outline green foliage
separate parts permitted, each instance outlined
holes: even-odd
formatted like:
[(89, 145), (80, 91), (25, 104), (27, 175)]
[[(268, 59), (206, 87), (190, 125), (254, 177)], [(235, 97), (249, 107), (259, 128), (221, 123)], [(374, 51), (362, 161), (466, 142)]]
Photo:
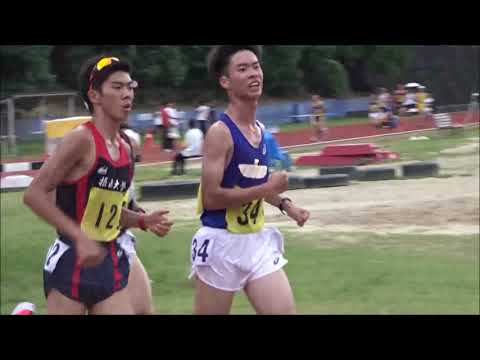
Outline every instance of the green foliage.
[(301, 66), (306, 75), (304, 80), (306, 88), (310, 93), (318, 93), (322, 96), (327, 97), (339, 97), (346, 96), (350, 90), (349, 77), (343, 64), (329, 57), (335, 50), (331, 47), (316, 46), (306, 50), (302, 59)]
[[(468, 99), (470, 93), (477, 89), (479, 46), (436, 46), (332, 45), (265, 45), (264, 49), (263, 66), (265, 81), (265, 95), (284, 98), (301, 95), (315, 91), (326, 97), (343, 96), (351, 92), (368, 92), (379, 86), (391, 88), (398, 82), (418, 81), (435, 91), (434, 95), (447, 100)], [(210, 45), (84, 45), (80, 46), (62, 45), (48, 46), (36, 45), (32, 46), (0, 46), (1, 78), (0, 94), (3, 98), (15, 93), (58, 90), (76, 90), (78, 73), (81, 65), (88, 58), (101, 54), (118, 56), (129, 60), (134, 66), (133, 77), (140, 83), (139, 100), (173, 97), (179, 101), (208, 101), (214, 98), (219, 99), (223, 93), (215, 83), (207, 78), (206, 59)]]
[(271, 95), (276, 96), (286, 96), (298, 94), (302, 84), (303, 77), (301, 72), (297, 67), (302, 55), (303, 46), (277, 46), (271, 45), (269, 46), (264, 46), (263, 62), (264, 80), (266, 92)]
[(50, 72), (49, 65), (49, 56), (52, 50), (52, 46), (0, 46), (0, 55), (1, 83), (0, 94), (2, 98), (17, 92), (21, 92), (34, 91), (40, 89), (49, 89), (55, 82), (55, 76)]
[(391, 88), (395, 85), (396, 82), (402, 81), (405, 73), (408, 62), (408, 52), (406, 46), (376, 46), (372, 55), (367, 59), (366, 64), (369, 74), (376, 84), (383, 84)]
[(93, 46), (55, 46), (51, 54), (51, 62), (52, 72), (54, 72), (57, 78), (59, 87), (74, 90), (78, 90), (78, 77), (82, 63), (91, 57), (96, 55), (97, 53)]
[(146, 86), (151, 84), (166, 88), (176, 88), (180, 86), (184, 80), (188, 69), (183, 55), (179, 46), (137, 46), (138, 54), (135, 65), (137, 77)]

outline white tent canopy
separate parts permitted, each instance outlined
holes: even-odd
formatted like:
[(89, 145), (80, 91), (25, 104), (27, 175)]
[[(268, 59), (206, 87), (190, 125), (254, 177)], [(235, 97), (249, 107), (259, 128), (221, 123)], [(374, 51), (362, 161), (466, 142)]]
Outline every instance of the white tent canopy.
[(405, 87), (410, 88), (416, 88), (420, 87), (420, 84), (413, 82), (409, 83), (408, 82), (405, 86)]

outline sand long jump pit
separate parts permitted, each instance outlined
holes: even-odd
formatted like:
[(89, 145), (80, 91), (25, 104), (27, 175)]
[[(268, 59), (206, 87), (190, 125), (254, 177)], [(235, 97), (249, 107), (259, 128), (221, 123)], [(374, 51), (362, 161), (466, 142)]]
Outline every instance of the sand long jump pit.
[[(442, 151), (437, 159), (440, 166), (440, 177), (415, 179), (363, 182), (353, 182), (348, 186), (290, 191), (284, 194), (291, 198), (298, 204), (311, 212), (311, 219), (302, 229), (298, 229), (293, 221), (271, 206), (265, 206), (266, 222), (285, 230), (297, 229), (300, 233), (351, 232), (367, 232), (380, 234), (465, 235), (480, 234), (479, 217), (479, 144), (477, 138), (467, 145)], [(199, 219), (195, 213), (196, 199), (150, 202), (141, 203), (149, 210), (164, 208), (170, 209), (170, 215), (175, 221)]]

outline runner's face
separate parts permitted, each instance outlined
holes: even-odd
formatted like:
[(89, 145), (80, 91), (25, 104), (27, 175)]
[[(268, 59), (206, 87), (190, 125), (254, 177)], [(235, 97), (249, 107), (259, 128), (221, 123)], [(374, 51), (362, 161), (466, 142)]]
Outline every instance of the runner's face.
[(232, 56), (226, 70), (226, 75), (222, 75), (220, 82), (221, 86), (227, 90), (232, 96), (247, 99), (257, 99), (261, 96), (263, 87), (263, 72), (259, 61), (256, 55), (252, 51), (246, 50), (241, 50)]
[(101, 90), (98, 95), (98, 102), (105, 114), (117, 121), (126, 121), (133, 105), (134, 93), (133, 82), (129, 74), (123, 71), (117, 71), (112, 73), (102, 85)]

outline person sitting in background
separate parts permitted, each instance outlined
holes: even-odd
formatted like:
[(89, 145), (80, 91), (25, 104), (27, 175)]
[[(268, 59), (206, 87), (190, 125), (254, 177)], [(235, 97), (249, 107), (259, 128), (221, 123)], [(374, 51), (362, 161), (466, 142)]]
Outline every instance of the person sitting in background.
[(203, 138), (203, 134), (201, 130), (195, 127), (195, 120), (191, 119), (189, 121), (189, 129), (185, 135), (185, 142), (187, 147), (176, 155), (172, 171), (172, 175), (184, 175), (184, 167), (185, 159), (190, 158), (200, 157), (202, 154)]
[(381, 109), (380, 107), (381, 117), (381, 122), (378, 127), (387, 128), (391, 128), (389, 129), (396, 128), (399, 124), (399, 117), (396, 115), (394, 115), (393, 111), (387, 107), (382, 107)]
[(376, 104), (377, 103), (371, 103), (370, 107), (369, 108), (369, 118), (372, 124), (376, 127), (382, 122), (383, 115), (380, 111), (379, 105), (378, 107)]
[(390, 95), (386, 88), (380, 88), (377, 103), (378, 106), (388, 108), (390, 104)]
[(398, 127), (400, 123), (400, 118), (397, 114), (396, 116), (393, 111), (388, 109), (384, 109), (384, 110), (386, 114), (386, 121), (385, 119), (381, 127), (392, 129)]
[(382, 107), (377, 106), (376, 108), (372, 109), (374, 111), (369, 114), (369, 116), (374, 126), (378, 128), (396, 128), (399, 124), (399, 117), (393, 113), (390, 109), (384, 106)]
[(411, 115), (416, 115), (418, 112), (416, 98), (416, 89), (414, 88), (409, 88), (406, 95), (405, 96), (405, 100), (403, 104), (403, 106), (406, 110), (406, 114)]

